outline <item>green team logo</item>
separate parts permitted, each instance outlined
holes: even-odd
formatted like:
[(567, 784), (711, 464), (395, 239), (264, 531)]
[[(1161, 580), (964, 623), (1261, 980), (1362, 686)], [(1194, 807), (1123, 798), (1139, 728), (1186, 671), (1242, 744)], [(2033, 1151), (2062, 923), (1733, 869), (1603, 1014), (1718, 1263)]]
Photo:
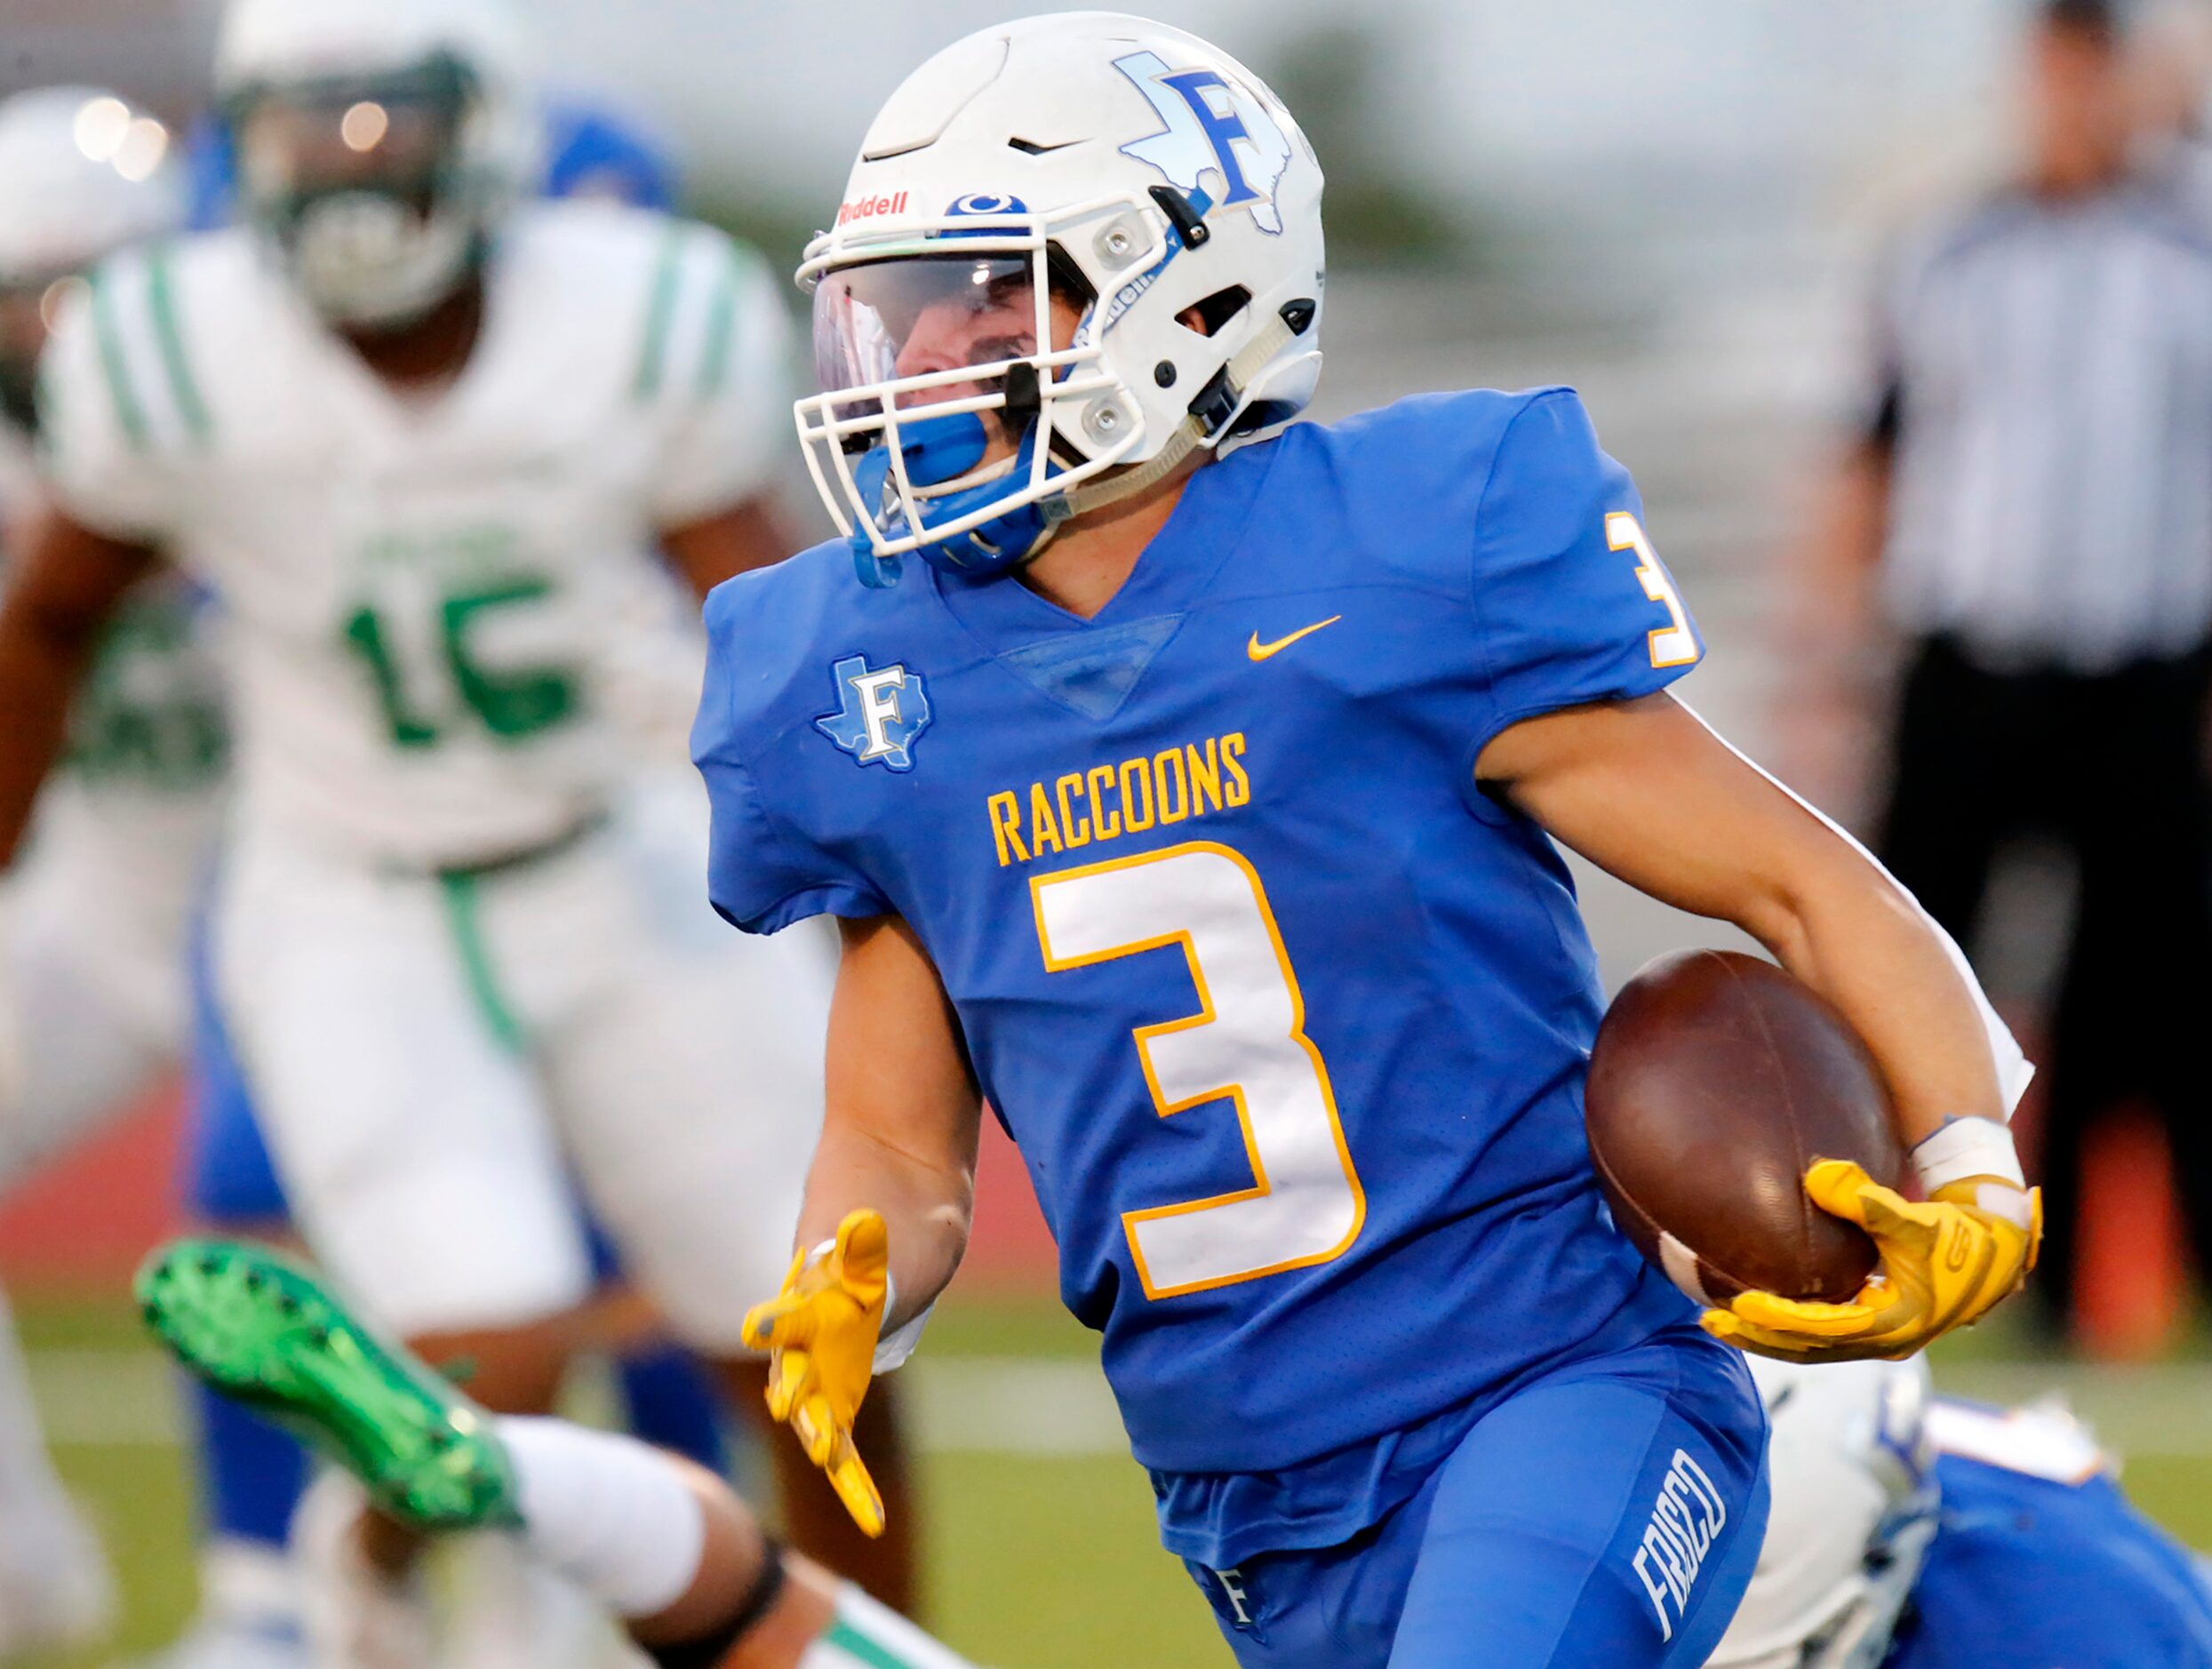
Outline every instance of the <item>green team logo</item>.
[(394, 746), (409, 751), (431, 747), (469, 729), (504, 743), (525, 742), (569, 722), (581, 711), (581, 678), (564, 662), (504, 660), (488, 646), (498, 632), (555, 596), (554, 582), (531, 569), (516, 530), (494, 523), (432, 535), (387, 534), (368, 542), (358, 559), (364, 578), (359, 602), (340, 625), (340, 642), (363, 670)]

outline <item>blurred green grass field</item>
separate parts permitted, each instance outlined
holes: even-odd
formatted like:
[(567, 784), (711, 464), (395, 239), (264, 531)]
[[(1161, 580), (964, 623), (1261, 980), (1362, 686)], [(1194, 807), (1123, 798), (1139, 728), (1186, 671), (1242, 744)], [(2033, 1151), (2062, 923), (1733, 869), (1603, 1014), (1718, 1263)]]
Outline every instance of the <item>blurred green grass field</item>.
[[(1228, 1665), (1206, 1606), (1178, 1563), (1156, 1546), (1146, 1481), (1116, 1441), (1091, 1340), (1047, 1300), (971, 1300), (946, 1306), (914, 1378), (925, 1446), (931, 1626), (975, 1661), (1001, 1669), (1123, 1669), (1126, 1665)], [(37, 1301), (21, 1301), (20, 1320), (64, 1473), (97, 1517), (124, 1579), (127, 1606), (115, 1649), (122, 1656), (153, 1649), (173, 1634), (194, 1601), (188, 1542), (188, 1490), (166, 1370), (137, 1337), (132, 1314), (122, 1303)], [(2128, 1461), (2125, 1479), (2135, 1499), (2185, 1538), (2212, 1548), (2212, 1366), (2199, 1351), (2174, 1366), (2125, 1370), (2024, 1362), (2016, 1337), (2000, 1332), (1953, 1347), (1937, 1371), (1945, 1390), (2011, 1402), (2062, 1391)], [(115, 1660), (107, 1654), (44, 1662), (36, 1669), (91, 1669)]]

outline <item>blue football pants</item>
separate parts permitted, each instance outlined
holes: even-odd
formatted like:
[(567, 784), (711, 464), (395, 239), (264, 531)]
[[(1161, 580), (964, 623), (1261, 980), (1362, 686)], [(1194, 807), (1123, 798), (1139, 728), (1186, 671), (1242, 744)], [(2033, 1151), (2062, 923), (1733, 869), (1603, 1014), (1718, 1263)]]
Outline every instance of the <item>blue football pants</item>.
[(1331, 1549), (1266, 1553), (1225, 1572), (1191, 1565), (1242, 1669), (1692, 1669), (1705, 1662), (1738, 1605), (1756, 1562), (1768, 1513), (1764, 1417), (1747, 1371), (1733, 1352), (1684, 1327), (1647, 1345), (1563, 1370), (1529, 1384), (1487, 1411), (1414, 1497), (1351, 1541)]

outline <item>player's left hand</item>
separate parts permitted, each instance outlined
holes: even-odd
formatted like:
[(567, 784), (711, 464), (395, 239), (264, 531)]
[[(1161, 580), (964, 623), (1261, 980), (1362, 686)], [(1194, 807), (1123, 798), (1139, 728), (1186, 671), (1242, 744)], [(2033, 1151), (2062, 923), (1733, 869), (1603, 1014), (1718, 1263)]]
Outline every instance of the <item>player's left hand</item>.
[(769, 1408), (772, 1417), (791, 1425), (814, 1464), (823, 1469), (854, 1521), (871, 1537), (882, 1535), (885, 1521), (882, 1498), (854, 1443), (851, 1427), (869, 1385), (889, 1289), (888, 1230), (882, 1215), (862, 1209), (846, 1216), (831, 1243), (797, 1255), (779, 1296), (748, 1312), (742, 1334), (747, 1346), (770, 1351)]
[(1993, 1175), (1966, 1177), (1938, 1188), (1928, 1202), (1917, 1204), (1873, 1181), (1857, 1163), (1823, 1160), (1808, 1170), (1804, 1189), (1816, 1206), (1865, 1228), (1881, 1250), (1881, 1266), (1853, 1299), (1839, 1304), (1799, 1301), (1757, 1290), (1738, 1295), (1728, 1308), (1707, 1310), (1701, 1322), (1707, 1333), (1755, 1354), (1801, 1362), (1906, 1358), (1953, 1328), (1970, 1324), (2019, 1287), (2035, 1261), (2042, 1228), (2040, 1193)]

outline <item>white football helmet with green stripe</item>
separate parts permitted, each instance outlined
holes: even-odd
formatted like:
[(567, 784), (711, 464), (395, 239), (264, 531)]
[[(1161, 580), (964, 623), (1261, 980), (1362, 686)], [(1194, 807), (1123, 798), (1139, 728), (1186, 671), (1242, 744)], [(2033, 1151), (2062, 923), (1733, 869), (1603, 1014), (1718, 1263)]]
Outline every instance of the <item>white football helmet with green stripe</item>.
[(169, 159), (166, 129), (116, 96), (95, 88), (69, 86), (28, 91), (0, 103), (0, 413), (27, 431), (31, 425), (36, 363), (48, 327), (69, 284), (84, 268), (124, 244), (172, 231), (182, 220), (182, 195)]
[(0, 102), (0, 283), (76, 272), (124, 244), (173, 230), (181, 220), (182, 195), (169, 158), (166, 129), (115, 94), (92, 87), (65, 86), (28, 91)]
[(276, 244), (308, 301), (334, 323), (363, 330), (403, 327), (451, 295), (482, 258), (490, 235), (514, 204), (535, 158), (537, 131), (526, 33), (501, 0), (231, 0), (218, 48), (217, 84), (237, 142), (243, 196), (251, 218)]

